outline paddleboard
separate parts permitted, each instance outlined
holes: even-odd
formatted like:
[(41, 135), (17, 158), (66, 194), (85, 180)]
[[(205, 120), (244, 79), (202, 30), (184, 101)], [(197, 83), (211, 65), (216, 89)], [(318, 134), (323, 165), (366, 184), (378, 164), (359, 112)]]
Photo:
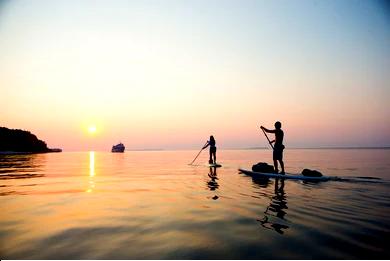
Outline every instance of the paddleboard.
[(267, 178), (277, 178), (292, 179), (299, 180), (318, 181), (326, 181), (334, 179), (335, 181), (338, 177), (331, 177), (327, 176), (315, 177), (304, 176), (299, 174), (291, 174), (287, 173), (283, 175), (284, 174), (269, 173), (255, 172), (243, 169), (239, 169), (240, 172), (253, 177), (257, 177), (262, 178), (260, 177)]
[(209, 167), (222, 167), (222, 165), (217, 163), (215, 164), (208, 164)]

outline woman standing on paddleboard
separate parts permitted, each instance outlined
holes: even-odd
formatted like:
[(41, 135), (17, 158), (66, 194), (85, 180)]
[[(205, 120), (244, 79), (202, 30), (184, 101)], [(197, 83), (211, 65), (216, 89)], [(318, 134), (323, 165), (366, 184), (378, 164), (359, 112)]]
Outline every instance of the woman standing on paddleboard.
[[(202, 149), (204, 149), (210, 146), (209, 155), (209, 164), (216, 164), (216, 153), (217, 147), (216, 149), (216, 144), (215, 140), (213, 136), (210, 136), (210, 139)], [(214, 162), (213, 160), (214, 158)]]

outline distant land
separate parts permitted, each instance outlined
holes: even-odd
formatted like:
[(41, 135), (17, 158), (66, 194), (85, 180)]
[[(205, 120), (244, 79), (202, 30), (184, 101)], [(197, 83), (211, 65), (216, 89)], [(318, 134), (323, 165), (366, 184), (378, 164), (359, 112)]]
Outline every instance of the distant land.
[[(369, 146), (355, 146), (357, 147), (351, 146), (344, 146), (346, 147), (341, 146), (337, 146), (331, 147), (333, 146), (326, 147), (322, 147), (318, 146), (320, 147), (286, 147), (286, 149), (328, 149), (390, 149), (390, 146), (383, 146), (379, 147)], [(251, 147), (247, 148), (232, 148), (232, 150), (255, 150), (272, 149), (269, 147)]]
[[(357, 147), (349, 146), (344, 146), (346, 147), (339, 146), (335, 146), (333, 147), (286, 147), (286, 149), (291, 150), (320, 150), (324, 149), (325, 150), (340, 149), (344, 150), (353, 149), (390, 149), (390, 146), (383, 146), (379, 147), (369, 146), (355, 146)], [(174, 149), (164, 148), (147, 148), (143, 149), (126, 149), (126, 151), (186, 151), (199, 150), (199, 148)], [(263, 146), (265, 147), (220, 147), (221, 150), (273, 150), (269, 147)]]
[(142, 149), (143, 148), (139, 149), (126, 149), (126, 151), (164, 151), (167, 149), (159, 148), (153, 148), (147, 149), (149, 148)]
[(351, 146), (344, 146), (346, 147), (340, 146), (336, 146), (334, 147), (292, 147), (289, 149), (347, 149), (345, 150), (352, 149), (390, 149), (390, 146), (382, 146), (378, 147), (370, 146), (355, 146), (357, 147)]
[(28, 131), (17, 129), (9, 129), (5, 127), (0, 127), (0, 154), (10, 154), (33, 153), (40, 153), (57, 152), (61, 152), (61, 149), (52, 149), (48, 148), (46, 142), (43, 141), (37, 138), (37, 136)]
[[(383, 146), (379, 147), (369, 146), (355, 146), (357, 147), (349, 146), (344, 146), (346, 147), (339, 146), (335, 146), (333, 147), (286, 147), (286, 149), (291, 150), (291, 149), (296, 150), (317, 150), (326, 149), (324, 150), (339, 149), (347, 150), (350, 149), (390, 149), (390, 146)], [(174, 149), (164, 148), (147, 148), (143, 149), (142, 148), (138, 149), (126, 149), (126, 151), (187, 151), (198, 150), (199, 148)], [(221, 150), (273, 150), (269, 147), (263, 146), (265, 147), (220, 147)]]

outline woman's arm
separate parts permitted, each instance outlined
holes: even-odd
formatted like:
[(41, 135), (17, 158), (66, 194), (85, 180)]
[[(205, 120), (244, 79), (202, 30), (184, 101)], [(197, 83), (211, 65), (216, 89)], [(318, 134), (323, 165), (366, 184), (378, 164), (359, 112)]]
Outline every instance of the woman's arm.
[(202, 150), (206, 148), (210, 145), (210, 142), (208, 140), (206, 144), (202, 149)]

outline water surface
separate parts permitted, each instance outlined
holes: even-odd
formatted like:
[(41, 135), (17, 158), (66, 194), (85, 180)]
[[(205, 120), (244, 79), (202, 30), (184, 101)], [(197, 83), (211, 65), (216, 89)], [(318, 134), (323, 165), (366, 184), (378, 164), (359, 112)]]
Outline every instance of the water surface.
[[(203, 153), (197, 161), (197, 166), (188, 166), (198, 151), (126, 152), (122, 154), (99, 152), (70, 152), (50, 154), (0, 156), (0, 258), (17, 259), (240, 259), (390, 259), (390, 252), (387, 243), (390, 237), (390, 197), (388, 188), (390, 177), (390, 150), (286, 150), (285, 155), (286, 168), (288, 172), (298, 172), (305, 168), (313, 168), (332, 176), (353, 177), (348, 181), (308, 182), (289, 180), (255, 179), (237, 172), (238, 167), (247, 168), (259, 161), (271, 161), (272, 154), (271, 150), (220, 150), (217, 155), (223, 168), (211, 169), (206, 167), (207, 155)], [(356, 178), (361, 176), (381, 179)]]

